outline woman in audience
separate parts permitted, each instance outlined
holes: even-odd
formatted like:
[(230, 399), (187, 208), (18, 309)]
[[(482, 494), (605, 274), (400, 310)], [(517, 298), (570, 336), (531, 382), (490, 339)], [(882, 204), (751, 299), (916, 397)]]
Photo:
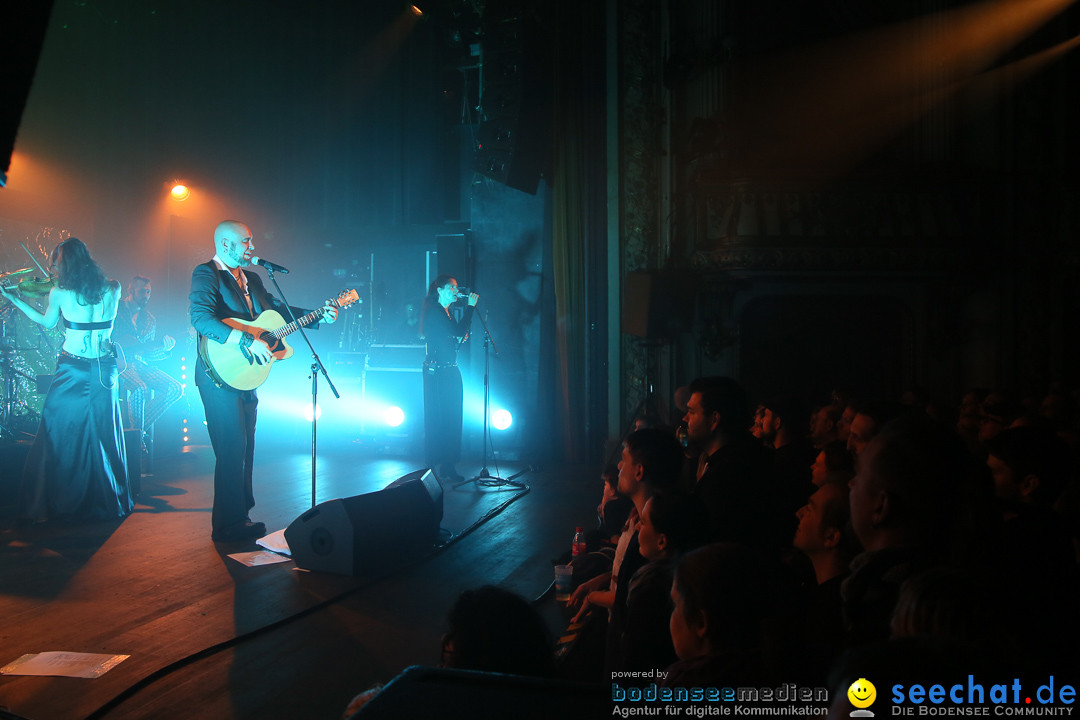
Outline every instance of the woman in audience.
[(665, 667), (676, 660), (669, 629), (669, 618), (672, 610), (671, 589), (675, 562), (680, 555), (702, 544), (707, 537), (708, 521), (703, 508), (693, 496), (678, 494), (656, 494), (644, 506), (638, 537), (641, 554), (648, 562), (631, 577), (627, 601), (627, 622), (622, 634), (621, 655), (611, 667), (627, 670), (644, 670)]

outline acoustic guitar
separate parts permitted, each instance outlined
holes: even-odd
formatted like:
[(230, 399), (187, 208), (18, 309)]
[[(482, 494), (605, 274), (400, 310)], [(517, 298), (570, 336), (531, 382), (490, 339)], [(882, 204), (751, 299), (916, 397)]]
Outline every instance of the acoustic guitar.
[[(217, 343), (200, 336), (199, 341), (199, 353), (216, 381), (238, 390), (253, 390), (265, 382), (275, 361), (287, 359), (293, 355), (293, 348), (283, 339), (301, 327), (305, 327), (321, 319), (329, 311), (325, 305), (288, 323), (275, 310), (267, 310), (261, 313), (252, 321), (226, 317), (223, 322), (233, 328), (250, 333), (266, 342), (274, 356), (268, 362), (260, 362), (245, 348), (234, 345)], [(344, 291), (329, 304), (336, 308), (344, 310), (359, 299), (355, 289)]]

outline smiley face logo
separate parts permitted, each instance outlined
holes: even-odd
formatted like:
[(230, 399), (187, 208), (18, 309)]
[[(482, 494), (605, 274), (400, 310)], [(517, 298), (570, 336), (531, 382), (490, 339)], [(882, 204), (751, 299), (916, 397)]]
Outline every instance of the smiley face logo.
[(876, 698), (876, 689), (874, 685), (864, 678), (860, 678), (849, 686), (847, 693), (848, 699), (854, 707), (863, 709), (868, 707), (873, 704)]

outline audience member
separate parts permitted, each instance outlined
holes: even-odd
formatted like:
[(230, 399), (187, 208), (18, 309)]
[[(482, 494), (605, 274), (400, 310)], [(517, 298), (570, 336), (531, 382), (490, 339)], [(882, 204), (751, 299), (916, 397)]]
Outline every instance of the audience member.
[[(847, 485), (839, 483), (826, 483), (816, 490), (798, 513), (799, 522), (792, 546), (809, 560), (813, 568), (815, 584), (805, 592), (803, 631), (804, 655), (814, 661), (803, 663), (803, 671), (813, 675), (816, 668), (826, 668), (841, 653), (846, 637), (842, 615), (841, 584), (848, 573), (848, 566), (860, 549), (851, 529)], [(823, 679), (818, 671), (815, 682)]]
[(803, 506), (813, 489), (811, 478), (811, 467), (817, 454), (807, 438), (806, 413), (801, 404), (790, 398), (773, 398), (763, 404), (765, 409), (762, 425), (763, 437), (773, 447), (775, 494), (772, 502), (786, 511), (787, 528), (784, 534), (786, 540), (794, 529), (793, 514)]
[(830, 404), (817, 408), (812, 415), (809, 435), (811, 443), (815, 449), (820, 450), (826, 446), (838, 440), (838, 425), (843, 415), (843, 408)]
[(1072, 446), (1076, 446), (1080, 437), (1077, 432), (1077, 404), (1073, 397), (1060, 389), (1052, 389), (1042, 400), (1039, 407), (1039, 413), (1057, 434)]
[[(755, 410), (752, 416), (749, 430), (751, 435), (756, 439), (767, 445), (769, 444), (763, 437), (763, 421), (765, 410), (764, 406), (759, 404)], [(687, 409), (689, 412), (689, 405)]]
[(686, 384), (675, 389), (674, 396), (674, 408), (676, 417), (683, 417), (687, 411), (687, 405), (690, 395), (690, 388)]
[(1003, 589), (1009, 598), (1010, 615), (1020, 626), (1018, 636), (1026, 640), (1026, 652), (1043, 657), (1059, 657), (1064, 653), (1073, 652), (1077, 629), (1075, 606), (1078, 585), (1077, 568), (1068, 526), (1053, 506), (1072, 474), (1072, 458), (1067, 444), (1053, 433), (1033, 427), (1014, 427), (1001, 431), (987, 442), (987, 464), (993, 477), (994, 491), (1003, 523), (1002, 530), (1001, 576), (1009, 578), (1024, 577), (1020, 585), (1006, 584)]
[[(865, 551), (854, 559), (842, 589), (846, 622), (852, 642), (866, 642), (888, 638), (889, 622), (901, 583), (912, 574), (948, 558), (956, 538), (954, 534), (966, 519), (962, 503), (971, 493), (972, 462), (958, 436), (925, 418), (900, 418), (884, 428), (864, 447), (850, 490), (850, 510), (853, 529)], [(853, 426), (853, 438), (859, 420), (861, 413)]]
[(670, 593), (673, 576), (673, 563), (684, 553), (703, 544), (707, 538), (707, 519), (701, 506), (693, 496), (680, 493), (656, 493), (646, 503), (642, 512), (638, 538), (641, 555), (649, 562), (636, 572), (631, 579), (627, 596), (626, 624), (622, 631), (620, 655), (611, 668), (632, 671), (667, 667), (676, 660), (669, 630), (669, 617), (672, 611)]
[(705, 377), (693, 381), (685, 421), (689, 440), (699, 451), (695, 462), (691, 460), (694, 480), (694, 492), (708, 514), (712, 539), (741, 542), (754, 546), (785, 547), (791, 535), (780, 537), (787, 523), (783, 508), (771, 503), (772, 481), (772, 459), (768, 451), (747, 432), (747, 407), (744, 391), (736, 381), (725, 377)]
[(626, 600), (631, 577), (646, 562), (639, 550), (638, 530), (640, 525), (640, 516), (648, 499), (657, 491), (674, 489), (678, 484), (680, 466), (683, 460), (682, 449), (672, 434), (656, 428), (648, 428), (632, 432), (625, 440), (619, 470), (618, 490), (621, 495), (631, 498), (634, 505), (617, 545), (611, 572), (588, 581), (577, 587), (567, 604), (571, 607), (581, 604), (581, 608), (572, 621), (577, 623), (596, 607), (607, 608), (607, 637), (605, 653), (605, 667), (617, 661), (620, 651), (622, 633), (626, 623)]
[(859, 405), (851, 423), (847, 445), (848, 450), (854, 455), (857, 471), (859, 467), (859, 457), (873, 437), (888, 423), (904, 414), (904, 407), (898, 403), (886, 401), (880, 401)]
[(1010, 613), (996, 601), (1000, 593), (987, 573), (950, 567), (930, 568), (909, 578), (902, 584), (890, 624), (892, 638), (917, 637), (935, 637), (979, 647), (982, 652), (998, 652), (1016, 649), (1015, 638), (1007, 618)]
[(588, 541), (589, 550), (592, 551), (606, 545), (615, 545), (633, 508), (633, 502), (629, 497), (621, 496), (618, 491), (619, 470), (617, 464), (610, 464), (605, 467), (602, 476), (603, 495), (600, 503), (597, 508), (599, 523), (598, 528), (589, 534)]
[(854, 404), (844, 405), (840, 418), (837, 423), (837, 440), (844, 443), (846, 447), (849, 438), (851, 425), (857, 412)]
[(442, 667), (542, 677), (554, 677), (552, 646), (544, 620), (524, 598), (495, 586), (488, 585), (463, 592), (450, 610), (447, 617), (448, 629), (442, 641)]
[(1009, 393), (1005, 391), (993, 391), (984, 398), (980, 406), (980, 415), (978, 437), (979, 442), (984, 444), (999, 433), (1008, 428), (1019, 418), (1023, 415), (1023, 409), (1019, 402)]
[(811, 479), (814, 487), (820, 487), (829, 482), (836, 482), (846, 485), (854, 475), (854, 464), (852, 455), (841, 441), (838, 440), (824, 447), (817, 455), (811, 469)]
[(774, 652), (782, 652), (783, 645), (777, 635), (779, 611), (777, 603), (785, 598), (779, 565), (769, 555), (759, 550), (732, 543), (717, 543), (700, 548), (685, 555), (677, 564), (670, 595), (674, 606), (670, 619), (670, 631), (674, 649), (679, 661), (669, 667), (663, 685), (674, 687), (768, 686), (777, 676), (771, 661)]
[(850, 524), (850, 512), (847, 486), (837, 483), (827, 483), (817, 489), (809, 498), (807, 504), (798, 511), (797, 516), (799, 521), (793, 543), (794, 548), (804, 554), (812, 564), (817, 584), (821, 586), (831, 583), (836, 586), (836, 595), (839, 600), (839, 584), (836, 580), (847, 573), (850, 561), (860, 549)]
[(956, 429), (965, 442), (970, 451), (974, 452), (979, 443), (979, 430), (981, 414), (981, 405), (983, 400), (990, 391), (982, 388), (972, 388), (965, 392), (961, 398), (958, 410)]
[[(487, 585), (479, 588), (463, 591), (450, 609), (447, 618), (447, 630), (442, 639), (441, 667), (547, 678), (555, 677), (553, 646), (544, 619), (523, 597), (495, 586)], [(342, 716), (348, 719), (379, 692), (381, 686), (375, 686), (354, 697)]]

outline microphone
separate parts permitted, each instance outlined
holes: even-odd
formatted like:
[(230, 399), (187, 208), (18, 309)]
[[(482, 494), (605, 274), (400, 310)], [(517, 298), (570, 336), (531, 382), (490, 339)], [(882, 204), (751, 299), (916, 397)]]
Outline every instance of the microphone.
[(271, 271), (278, 272), (284, 274), (288, 274), (289, 270), (285, 267), (261, 258), (257, 256), (252, 256), (250, 260), (252, 265), (259, 265)]
[(473, 291), (468, 287), (458, 285), (456, 288), (458, 296), (466, 297)]

